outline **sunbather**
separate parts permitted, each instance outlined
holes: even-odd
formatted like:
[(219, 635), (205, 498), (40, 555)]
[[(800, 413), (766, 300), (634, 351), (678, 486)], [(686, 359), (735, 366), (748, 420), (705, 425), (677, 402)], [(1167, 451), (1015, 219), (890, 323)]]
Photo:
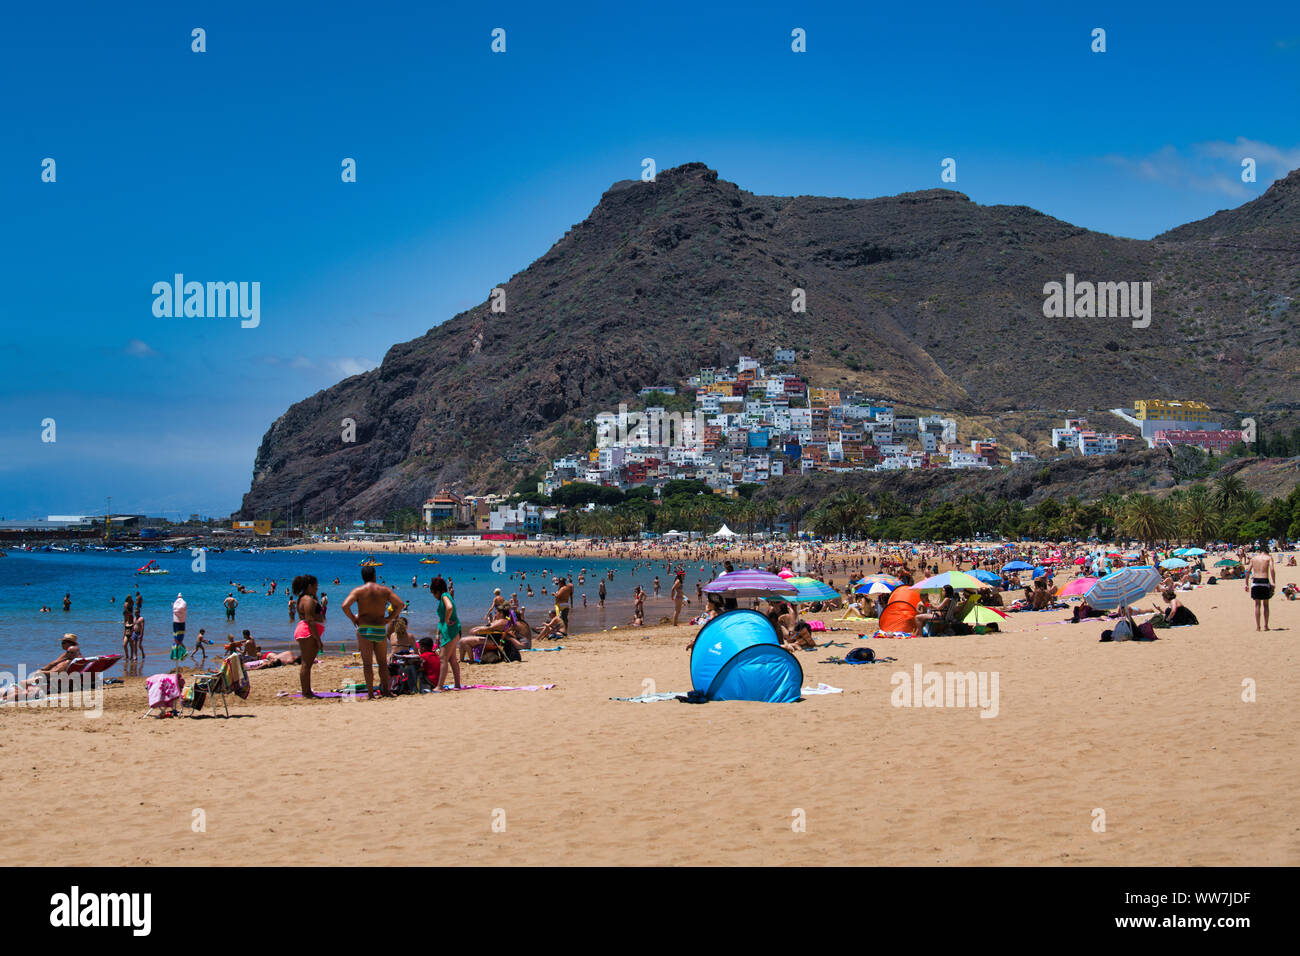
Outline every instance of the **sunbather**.
[(83, 656), (76, 635), (68, 632), (61, 640), (62, 653), (56, 659), (45, 665), (30, 677), (20, 683), (16, 683), (6, 688), (0, 697), (0, 701), (26, 700), (38, 697), (48, 688), (50, 675), (66, 672), (73, 661)]

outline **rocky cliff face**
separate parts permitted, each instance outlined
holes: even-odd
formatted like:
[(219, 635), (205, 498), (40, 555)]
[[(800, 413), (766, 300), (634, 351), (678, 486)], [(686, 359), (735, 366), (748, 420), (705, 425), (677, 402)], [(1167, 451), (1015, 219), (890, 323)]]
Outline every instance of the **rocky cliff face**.
[[(978, 206), (959, 193), (937, 189), (872, 200), (755, 196), (696, 163), (662, 172), (655, 183), (621, 182), (608, 189), (590, 215), (505, 286), (505, 312), (493, 312), (489, 300), (414, 340), (393, 346), (379, 367), (299, 402), (273, 423), (260, 445), (240, 515), (264, 517), (289, 511), (332, 521), (383, 515), (394, 507), (418, 505), (440, 485), (472, 491), (503, 490), (554, 454), (587, 447), (586, 420), (650, 385), (682, 380), (700, 366), (733, 362), (742, 353), (767, 359), (777, 346), (800, 350), (799, 372), (821, 385), (855, 388), (913, 407), (964, 411), (1109, 407), (1142, 395), (1200, 397), (1225, 410), (1261, 407), (1260, 396), (1300, 398), (1296, 388), (1300, 356), (1289, 344), (1300, 283), (1298, 172), (1279, 182), (1257, 201), (1145, 241), (1120, 239), (1078, 228), (1024, 207)], [(1043, 285), (1071, 274), (1095, 282), (1153, 282), (1154, 311), (1150, 328), (1134, 329), (1126, 318), (1045, 319)], [(807, 312), (790, 311), (794, 288), (806, 290)], [(355, 442), (342, 441), (343, 419), (356, 421)]]

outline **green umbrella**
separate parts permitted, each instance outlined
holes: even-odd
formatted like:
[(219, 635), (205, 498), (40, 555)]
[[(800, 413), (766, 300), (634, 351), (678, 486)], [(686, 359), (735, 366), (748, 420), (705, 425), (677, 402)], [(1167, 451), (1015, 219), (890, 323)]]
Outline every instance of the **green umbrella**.
[(1234, 559), (1226, 558), (1215, 563), (1214, 567), (1236, 567), (1241, 566), (1241, 562)]

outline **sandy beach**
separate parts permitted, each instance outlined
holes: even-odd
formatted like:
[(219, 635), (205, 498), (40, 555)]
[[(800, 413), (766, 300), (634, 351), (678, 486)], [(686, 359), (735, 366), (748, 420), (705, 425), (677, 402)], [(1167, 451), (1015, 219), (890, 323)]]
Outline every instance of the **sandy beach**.
[[(1163, 631), (1155, 643), (1098, 644), (1102, 622), (1059, 623), (1069, 612), (1016, 613), (1001, 634), (863, 641), (870, 624), (818, 636), (849, 644), (799, 654), (807, 687), (825, 683), (844, 690), (795, 704), (616, 702), (608, 698), (690, 689), (685, 647), (696, 628), (656, 628), (571, 636), (560, 651), (529, 652), (522, 663), (466, 667), (466, 683), (557, 686), (536, 692), (475, 690), (374, 701), (304, 701), (275, 695), (297, 687), (297, 667), (255, 671), (249, 700), (231, 699), (231, 719), (138, 719), (146, 705), (142, 678), (107, 688), (101, 718), (70, 710), (0, 708), (0, 771), (8, 824), (0, 838), (0, 860), (7, 864), (151, 865), (156, 864), (851, 864), (1294, 865), (1300, 862), (1300, 818), (1293, 799), (1300, 777), (1293, 753), (1300, 712), (1291, 690), (1300, 674), (1300, 604), (1275, 599), (1272, 632), (1256, 633), (1241, 585), (1224, 582), (1185, 594), (1202, 625)], [(922, 670), (998, 673), (997, 717), (983, 718), (977, 708), (894, 707), (892, 679)], [(360, 677), (336, 646), (314, 677), (318, 690)], [(897, 662), (847, 666), (822, 662), (865, 643)], [(1244, 684), (1254, 683), (1254, 701), (1243, 701)]]

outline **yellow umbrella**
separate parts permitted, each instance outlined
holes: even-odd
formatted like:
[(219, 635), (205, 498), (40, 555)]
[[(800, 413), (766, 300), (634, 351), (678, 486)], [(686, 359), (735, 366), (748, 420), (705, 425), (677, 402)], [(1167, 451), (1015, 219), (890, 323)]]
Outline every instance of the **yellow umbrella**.
[(972, 625), (1000, 624), (1006, 620), (1005, 616), (986, 606), (977, 605), (963, 618), (963, 622)]

